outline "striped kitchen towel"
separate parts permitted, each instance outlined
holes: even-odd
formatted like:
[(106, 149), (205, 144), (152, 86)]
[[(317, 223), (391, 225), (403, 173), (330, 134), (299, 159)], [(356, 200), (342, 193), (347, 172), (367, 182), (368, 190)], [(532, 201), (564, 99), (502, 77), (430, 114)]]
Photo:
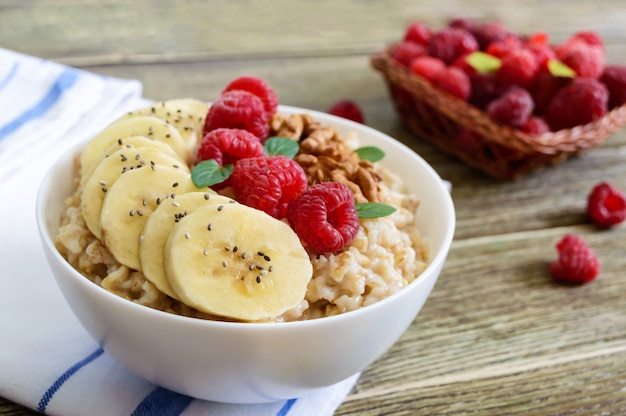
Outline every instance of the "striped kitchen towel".
[(0, 396), (21, 404), (44, 414), (69, 416), (76, 415), (234, 415), (331, 415), (351, 389), (358, 376), (323, 390), (311, 396), (263, 405), (242, 405), (222, 404), (193, 399), (149, 383), (133, 374), (103, 351), (84, 330), (65, 303), (55, 283), (39, 241), (35, 219), (35, 199), (40, 182), (55, 159), (78, 143), (85, 140), (121, 114), (148, 103), (142, 96), (142, 86), (138, 81), (114, 79), (79, 70), (48, 61), (0, 49), (0, 219), (0, 239), (2, 245), (0, 259)]

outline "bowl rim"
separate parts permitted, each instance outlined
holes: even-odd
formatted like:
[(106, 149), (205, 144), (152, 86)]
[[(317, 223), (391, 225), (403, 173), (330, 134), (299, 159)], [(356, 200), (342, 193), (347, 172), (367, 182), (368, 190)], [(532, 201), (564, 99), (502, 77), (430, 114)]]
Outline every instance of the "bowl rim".
[(365, 132), (397, 146), (420, 164), (442, 195), (445, 202), (445, 211), (449, 214), (446, 228), (442, 240), (441, 247), (433, 258), (429, 260), (426, 267), (416, 279), (398, 291), (374, 303), (345, 313), (308, 320), (280, 322), (237, 322), (203, 319), (181, 315), (151, 308), (131, 301), (109, 291), (91, 281), (70, 265), (57, 249), (48, 230), (44, 203), (50, 194), (49, 189), (53, 174), (72, 160), (87, 142), (83, 140), (75, 145), (55, 161), (47, 171), (38, 189), (36, 201), (36, 222), (42, 242), (53, 256), (78, 283), (89, 290), (98, 290), (102, 295), (124, 307), (135, 309), (140, 314), (153, 316), (157, 319), (164, 319), (204, 328), (214, 327), (235, 330), (263, 330), (268, 327), (277, 330), (287, 330), (294, 327), (303, 328), (322, 325), (335, 321), (340, 322), (347, 319), (354, 319), (360, 314), (372, 313), (397, 297), (424, 284), (429, 279), (421, 278), (436, 271), (445, 261), (453, 239), (456, 221), (454, 205), (450, 193), (445, 187), (440, 176), (436, 172), (433, 167), (418, 154), (403, 143), (387, 134), (366, 125), (319, 111), (293, 106), (279, 105), (278, 112), (292, 113), (306, 113), (312, 115), (316, 120), (320, 119), (336, 127), (340, 124), (344, 128)]

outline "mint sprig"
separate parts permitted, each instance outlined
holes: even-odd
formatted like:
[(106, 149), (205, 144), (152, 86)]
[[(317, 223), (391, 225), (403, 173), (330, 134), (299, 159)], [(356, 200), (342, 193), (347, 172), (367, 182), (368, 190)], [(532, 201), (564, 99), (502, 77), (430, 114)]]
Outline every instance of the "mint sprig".
[(571, 68), (567, 65), (562, 62), (555, 59), (550, 59), (547, 64), (549, 72), (555, 77), (572, 78), (576, 77), (576, 72)]
[(355, 149), (354, 152), (358, 155), (361, 160), (367, 160), (371, 162), (375, 162), (380, 160), (384, 158), (385, 154), (383, 150), (375, 146), (366, 146)]
[(392, 214), (396, 212), (396, 208), (392, 206), (386, 204), (373, 202), (368, 202), (366, 203), (356, 203), (355, 206), (357, 214), (359, 218), (375, 218), (384, 217)]
[(494, 56), (484, 52), (480, 51), (476, 51), (471, 53), (465, 58), (465, 62), (478, 72), (483, 73), (491, 73), (496, 71), (500, 68), (501, 64), (501, 60)]
[(276, 156), (280, 155), (288, 157), (292, 159), (298, 154), (299, 148), (299, 144), (295, 141), (287, 137), (271, 137), (266, 140), (263, 145), (264, 150), (266, 155), (271, 156)]
[(206, 160), (199, 163), (194, 167), (191, 174), (191, 178), (194, 184), (198, 188), (202, 188), (214, 185), (224, 181), (233, 173), (233, 165), (229, 164), (221, 167), (215, 160), (211, 159), (212, 160)]

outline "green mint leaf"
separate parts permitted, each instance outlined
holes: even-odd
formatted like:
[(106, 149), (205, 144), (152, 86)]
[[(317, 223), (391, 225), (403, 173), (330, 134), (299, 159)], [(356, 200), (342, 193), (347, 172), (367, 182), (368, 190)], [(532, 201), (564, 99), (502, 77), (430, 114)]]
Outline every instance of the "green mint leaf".
[(197, 164), (193, 169), (191, 174), (191, 178), (194, 184), (198, 188), (202, 188), (214, 185), (222, 182), (228, 178), (232, 174), (233, 168), (232, 164), (221, 167), (215, 160), (206, 160)]
[(367, 160), (371, 162), (375, 162), (381, 160), (385, 155), (384, 151), (378, 147), (372, 146), (366, 146), (358, 148), (354, 151), (358, 155), (361, 160)]
[(359, 203), (355, 204), (356, 211), (360, 219), (361, 218), (377, 218), (387, 216), (393, 214), (396, 210), (396, 208), (386, 204), (371, 202), (366, 203)]
[(263, 145), (266, 155), (271, 156), (276, 156), (280, 155), (288, 157), (292, 159), (298, 154), (299, 148), (299, 144), (295, 141), (287, 137), (271, 137), (266, 140)]
[(565, 64), (559, 61), (551, 58), (548, 62), (548, 69), (551, 74), (556, 77), (573, 78), (576, 76), (576, 72), (571, 68)]
[(488, 73), (497, 71), (501, 65), (501, 60), (494, 56), (481, 51), (476, 51), (469, 54), (465, 59), (466, 63), (472, 67), (472, 68), (481, 73)]

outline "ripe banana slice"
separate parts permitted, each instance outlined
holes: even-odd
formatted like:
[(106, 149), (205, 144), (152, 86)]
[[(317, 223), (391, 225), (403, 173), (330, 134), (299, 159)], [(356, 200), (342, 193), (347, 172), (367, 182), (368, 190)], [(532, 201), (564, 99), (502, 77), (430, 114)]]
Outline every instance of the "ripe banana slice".
[(159, 101), (150, 106), (142, 108), (133, 112), (128, 113), (123, 117), (130, 118), (141, 116), (155, 116), (165, 120), (178, 129), (180, 135), (182, 139), (184, 150), (184, 158), (190, 165), (193, 161), (202, 130), (197, 131), (195, 122), (192, 120), (192, 116), (188, 114), (189, 110), (183, 106), (177, 104), (175, 100), (169, 100), (167, 101)]
[(187, 116), (193, 121), (197, 135), (198, 140), (201, 141), (206, 115), (208, 114), (209, 106), (206, 102), (192, 98), (183, 98), (181, 99), (175, 99), (169, 100), (170, 104), (184, 109)]
[(139, 257), (142, 271), (146, 278), (151, 282), (161, 291), (171, 297), (178, 299), (167, 278), (164, 267), (164, 250), (168, 236), (176, 223), (197, 209), (212, 204), (221, 204), (236, 203), (230, 198), (219, 195), (212, 191), (202, 192), (197, 191), (179, 195), (174, 199), (169, 199), (162, 201), (146, 221), (140, 238)]
[(96, 157), (93, 161), (82, 173), (80, 180), (80, 186), (83, 187), (100, 163), (118, 150), (123, 149), (129, 149), (141, 147), (153, 147), (165, 154), (179, 160), (182, 167), (185, 163), (176, 153), (172, 147), (162, 142), (143, 136), (133, 136), (124, 139), (120, 139)]
[(188, 167), (176, 158), (168, 155), (153, 147), (139, 147), (128, 149), (120, 149), (101, 161), (83, 187), (81, 195), (81, 210), (87, 226), (97, 238), (101, 238), (101, 227), (100, 220), (102, 207), (109, 190), (122, 174), (135, 170), (145, 169), (150, 170), (157, 166), (167, 166), (180, 170), (190, 176)]
[(112, 145), (116, 143), (118, 140), (134, 136), (143, 136), (166, 143), (170, 146), (186, 161), (186, 149), (179, 132), (177, 128), (160, 118), (153, 116), (130, 117), (124, 116), (109, 125), (90, 141), (86, 145), (81, 155), (81, 174), (88, 171), (91, 164)]
[(165, 268), (170, 284), (182, 302), (203, 312), (248, 321), (261, 320), (275, 317), (296, 306), (304, 299), (305, 292), (312, 275), (312, 266), (308, 255), (294, 231), (286, 224), (256, 209), (240, 204), (218, 204), (198, 208), (174, 225), (165, 245)]

